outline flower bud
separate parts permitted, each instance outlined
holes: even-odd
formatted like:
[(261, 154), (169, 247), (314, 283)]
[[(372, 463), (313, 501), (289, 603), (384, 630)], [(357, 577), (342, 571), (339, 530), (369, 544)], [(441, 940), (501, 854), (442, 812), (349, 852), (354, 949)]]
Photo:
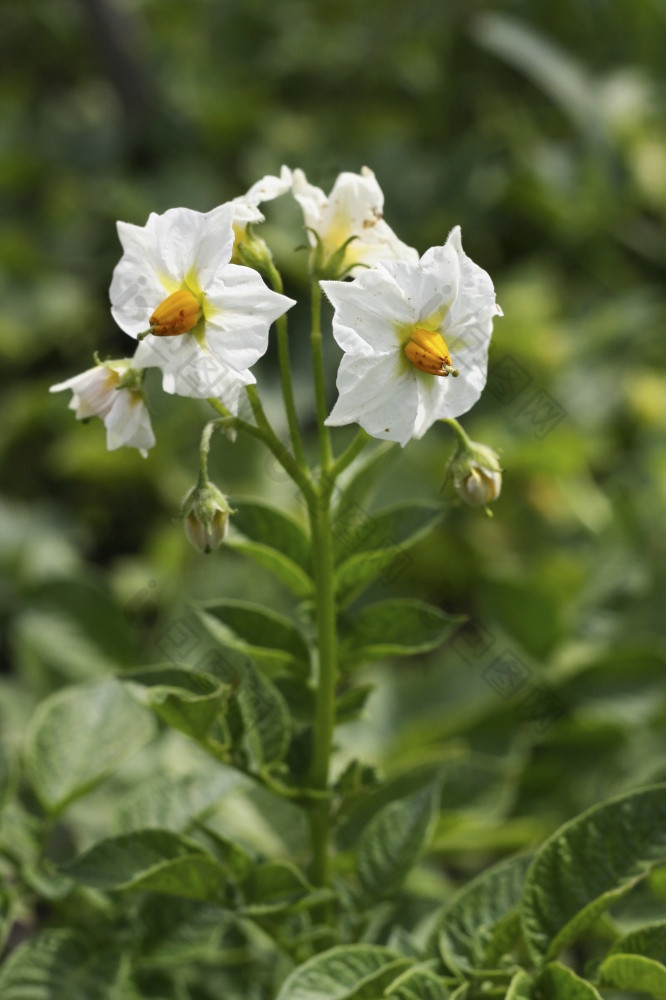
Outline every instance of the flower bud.
[(235, 242), (231, 259), (232, 263), (241, 264), (253, 268), (263, 275), (267, 275), (270, 271), (273, 259), (270, 249), (262, 238), (256, 235), (251, 224), (234, 223)]
[(458, 495), (466, 502), (473, 506), (483, 506), (493, 501), (499, 496), (501, 489), (501, 472), (472, 465), (467, 476), (459, 482), (454, 482)]
[(491, 448), (477, 442), (469, 441), (468, 445), (459, 444), (449, 463), (448, 472), (451, 476), (455, 490), (463, 501), (473, 506), (484, 506), (498, 498), (501, 492), (502, 472), (498, 454)]
[(229, 515), (233, 512), (225, 495), (211, 483), (198, 484), (187, 494), (181, 508), (181, 514), (187, 538), (200, 553), (209, 553), (221, 544), (227, 533)]

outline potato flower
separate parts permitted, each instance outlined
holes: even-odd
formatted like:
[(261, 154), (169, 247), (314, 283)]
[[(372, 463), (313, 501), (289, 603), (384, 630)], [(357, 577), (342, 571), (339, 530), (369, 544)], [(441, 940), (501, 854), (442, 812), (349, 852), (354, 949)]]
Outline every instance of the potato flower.
[(292, 171), (283, 164), (279, 176), (267, 175), (257, 182), (244, 194), (233, 199), (230, 203), (234, 207), (233, 223), (237, 238), (241, 235), (248, 223), (256, 223), (264, 221), (264, 216), (258, 207), (262, 203), (272, 200), (286, 193), (292, 187), (293, 179)]
[(94, 416), (100, 417), (106, 425), (108, 450), (114, 450), (122, 446), (136, 447), (145, 458), (148, 450), (156, 442), (141, 386), (143, 373), (133, 367), (132, 360), (124, 359), (100, 364), (64, 382), (51, 386), (49, 391), (56, 392), (70, 389), (73, 394), (69, 405), (78, 419), (87, 420)]
[(398, 442), (403, 446), (412, 438), (420, 438), (435, 420), (462, 415), (477, 401), (486, 383), (487, 357), (494, 316), (500, 314), (490, 276), (467, 257), (462, 248), (460, 229), (456, 226), (443, 246), (430, 248), (417, 263), (388, 261), (360, 273), (352, 282), (321, 281), (322, 287), (334, 307), (333, 334), (344, 353), (337, 376), (339, 397), (326, 423), (333, 426), (357, 422), (372, 436)]
[(255, 269), (231, 263), (237, 207), (228, 203), (207, 214), (179, 207), (159, 215), (151, 213), (145, 227), (119, 222), (118, 231), (124, 254), (114, 270), (110, 291), (112, 315), (123, 331), (140, 341), (134, 360), (141, 368), (157, 367), (162, 370), (164, 391), (197, 398), (217, 397), (235, 414), (242, 388), (257, 381), (249, 369), (267, 350), (269, 326), (293, 304), (293, 300), (268, 289)]
[(230, 204), (234, 207), (233, 224), (235, 240), (231, 259), (232, 263), (243, 264), (256, 268), (260, 273), (265, 273), (272, 260), (271, 252), (263, 239), (254, 232), (254, 225), (263, 222), (265, 217), (258, 207), (262, 202), (273, 200), (289, 191), (292, 186), (292, 172), (287, 166), (283, 165), (279, 176), (267, 175), (257, 182), (243, 195), (234, 198)]
[(293, 171), (293, 195), (302, 208), (310, 242), (314, 249), (315, 272), (321, 276), (339, 278), (359, 273), (362, 268), (387, 260), (419, 261), (417, 251), (403, 243), (383, 219), (384, 196), (372, 170), (364, 166), (360, 174), (344, 172), (338, 176), (328, 198), (321, 189), (309, 183), (301, 169)]

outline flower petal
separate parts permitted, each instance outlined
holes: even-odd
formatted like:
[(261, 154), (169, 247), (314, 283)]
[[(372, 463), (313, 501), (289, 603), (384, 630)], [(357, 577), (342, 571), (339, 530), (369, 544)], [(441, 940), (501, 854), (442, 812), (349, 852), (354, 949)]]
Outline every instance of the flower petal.
[(111, 312), (114, 319), (123, 331), (134, 337), (148, 329), (150, 315), (168, 293), (177, 290), (164, 273), (156, 244), (154, 229), (118, 222), (117, 227), (120, 240), (124, 250), (123, 256), (114, 269), (110, 288)]
[(70, 389), (73, 395), (68, 408), (74, 410), (76, 418), (84, 420), (96, 416), (104, 417), (111, 407), (115, 394), (115, 388), (119, 381), (118, 376), (114, 371), (103, 365), (98, 365), (93, 368), (77, 375), (64, 382), (51, 386), (49, 391), (56, 392)]
[(234, 241), (233, 223), (234, 219), (234, 209), (232, 203), (226, 203), (204, 216), (194, 252), (190, 269), (203, 292), (207, 292), (215, 280), (221, 268), (230, 262)]
[(401, 339), (395, 329), (399, 324), (414, 322), (415, 314), (402, 289), (388, 271), (380, 267), (374, 270), (364, 270), (353, 282), (331, 281), (319, 282), (335, 309), (333, 332), (336, 341), (343, 350), (359, 354), (384, 353), (395, 350)]
[(163, 371), (163, 388), (165, 392), (195, 398), (220, 398), (232, 412), (236, 412), (240, 393), (244, 385), (255, 383), (254, 377), (248, 370), (236, 371), (228, 365), (213, 351), (201, 347), (192, 336), (168, 338), (148, 338), (140, 343), (135, 356), (136, 364), (143, 368), (158, 367)]
[(252, 269), (241, 265), (229, 264), (217, 276), (207, 295), (208, 302), (212, 308), (206, 322), (206, 338), (212, 350), (226, 364), (239, 371), (247, 368), (256, 362), (267, 350), (269, 328), (274, 321), (295, 304), (294, 300), (268, 289), (258, 273)]
[(410, 371), (401, 372), (394, 355), (370, 357), (347, 354), (343, 357), (338, 373), (337, 384), (340, 396), (325, 423), (331, 427), (356, 421), (373, 437), (396, 441), (404, 446), (413, 435), (417, 412), (418, 401), (415, 375)]
[(256, 206), (266, 201), (272, 200), (287, 192), (291, 188), (293, 181), (293, 175), (289, 167), (282, 165), (279, 177), (274, 175), (267, 175), (254, 184), (246, 193), (232, 200), (231, 205), (236, 206)]
[(461, 243), (460, 230), (457, 226), (451, 233), (447, 242), (456, 251), (460, 276), (458, 291), (445, 320), (443, 334), (452, 353), (456, 353), (464, 367), (471, 368), (479, 364), (481, 359), (487, 360), (487, 352), (492, 332), (493, 318), (500, 312), (495, 300), (495, 292), (490, 276), (464, 253)]
[(115, 397), (112, 405), (104, 420), (107, 431), (107, 450), (114, 450), (122, 446), (128, 446), (138, 448), (145, 457), (147, 450), (155, 444), (155, 437), (152, 429), (149, 412), (141, 395), (128, 389), (120, 389), (115, 392)]
[[(309, 183), (303, 171), (298, 168), (293, 171), (292, 186), (292, 192), (295, 199), (303, 209), (305, 226), (317, 231), (328, 200), (323, 190)], [(308, 234), (311, 241), (313, 241), (312, 234)]]

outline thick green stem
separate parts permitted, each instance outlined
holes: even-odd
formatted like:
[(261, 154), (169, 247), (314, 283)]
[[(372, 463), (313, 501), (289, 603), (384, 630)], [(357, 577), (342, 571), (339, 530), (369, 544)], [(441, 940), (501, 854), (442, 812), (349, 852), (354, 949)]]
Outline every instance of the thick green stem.
[[(334, 584), (334, 557), (330, 510), (330, 490), (322, 489), (317, 497), (308, 504), (312, 540), (314, 577), (315, 581), (318, 670), (314, 725), (314, 745), (309, 777), (309, 787), (323, 792), (328, 788), (330, 757), (332, 751), (336, 709), (337, 654), (336, 615)], [(312, 878), (315, 885), (326, 885), (330, 880), (330, 857), (329, 853), (330, 825), (330, 801), (326, 798), (311, 809)]]
[[(285, 313), (276, 320), (276, 325), (279, 368), (283, 398), (292, 446), (296, 460), (301, 467), (306, 468), (306, 460), (297, 415), (289, 355), (289, 350), (287, 326), (287, 317)], [(268, 275), (275, 291), (283, 294), (283, 283), (280, 273), (271, 261), (268, 270)]]
[(317, 280), (313, 280), (311, 284), (311, 344), (317, 421), (319, 437), (320, 455), (320, 461), (322, 472), (327, 473), (331, 467), (332, 455), (329, 431), (324, 422), (327, 415), (327, 409), (323, 354), (323, 346), (321, 326), (321, 306), (322, 294), (320, 286)]

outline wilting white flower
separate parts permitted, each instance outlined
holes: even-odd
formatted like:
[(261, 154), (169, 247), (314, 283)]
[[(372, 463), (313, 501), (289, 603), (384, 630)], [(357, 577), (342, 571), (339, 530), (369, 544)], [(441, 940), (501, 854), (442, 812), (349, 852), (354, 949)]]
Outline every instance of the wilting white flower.
[(264, 240), (254, 232), (254, 224), (264, 221), (264, 216), (258, 206), (266, 201), (272, 200), (286, 193), (292, 187), (292, 172), (288, 167), (283, 165), (279, 176), (268, 175), (257, 182), (244, 194), (232, 200), (231, 204), (234, 210), (233, 221), (235, 240), (231, 259), (233, 263), (244, 264), (257, 269), (261, 273), (265, 273), (272, 261), (272, 255)]
[(134, 368), (132, 360), (124, 359), (100, 364), (66, 381), (50, 387), (51, 393), (70, 389), (73, 394), (69, 405), (78, 419), (86, 420), (96, 415), (103, 420), (107, 431), (107, 448), (112, 451), (122, 446), (136, 447), (145, 458), (148, 449), (156, 443), (141, 386), (141, 372)]
[(435, 420), (462, 415), (477, 401), (486, 383), (488, 351), (494, 316), (500, 314), (490, 276), (467, 257), (462, 248), (460, 230), (456, 226), (443, 246), (430, 248), (416, 264), (391, 260), (359, 274), (352, 282), (322, 281), (322, 286), (334, 307), (333, 334), (344, 353), (337, 376), (339, 398), (325, 423), (335, 425), (357, 422), (372, 436), (399, 442), (403, 446), (412, 438), (420, 438)]
[(333, 277), (339, 277), (359, 273), (362, 265), (366, 267), (388, 260), (402, 260), (415, 263), (419, 260), (417, 251), (403, 243), (383, 219), (384, 196), (372, 170), (364, 166), (360, 174), (345, 172), (339, 174), (328, 198), (321, 189), (309, 183), (301, 169), (293, 171), (293, 195), (302, 208), (310, 242), (314, 249), (317, 272)]
[(287, 166), (283, 165), (279, 176), (267, 175), (257, 182), (244, 194), (233, 199), (230, 203), (234, 208), (233, 224), (237, 234), (244, 229), (247, 224), (264, 221), (264, 217), (258, 206), (264, 202), (272, 200), (287, 192), (292, 187), (292, 172)]
[(113, 318), (125, 332), (141, 341), (134, 358), (139, 367), (159, 367), (163, 374), (164, 391), (197, 398), (218, 397), (235, 414), (242, 388), (257, 381), (249, 369), (267, 350), (269, 326), (295, 302), (268, 289), (255, 269), (231, 263), (234, 240), (233, 222), (238, 209), (230, 202), (206, 214), (183, 208), (170, 209), (160, 216), (152, 213), (144, 227), (118, 222), (118, 231), (124, 254), (114, 271), (110, 292)]

